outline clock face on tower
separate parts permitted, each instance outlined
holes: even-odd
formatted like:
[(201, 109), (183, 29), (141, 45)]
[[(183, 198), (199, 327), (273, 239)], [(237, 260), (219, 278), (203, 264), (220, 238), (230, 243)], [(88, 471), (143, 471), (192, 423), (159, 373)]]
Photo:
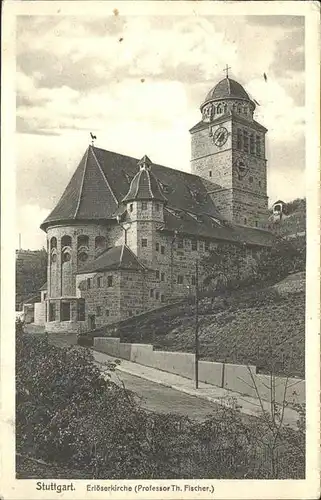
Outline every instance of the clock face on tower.
[(213, 140), (216, 146), (220, 147), (224, 145), (226, 143), (228, 136), (228, 130), (224, 127), (219, 127), (215, 132), (213, 136)]

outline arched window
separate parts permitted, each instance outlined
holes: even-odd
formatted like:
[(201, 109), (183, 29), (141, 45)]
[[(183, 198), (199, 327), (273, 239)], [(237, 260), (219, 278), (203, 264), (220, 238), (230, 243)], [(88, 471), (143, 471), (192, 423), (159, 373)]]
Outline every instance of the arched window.
[(89, 245), (89, 237), (85, 235), (79, 235), (77, 239), (77, 248), (79, 249), (81, 247), (88, 247)]
[(227, 105), (228, 104), (224, 103), (224, 113), (227, 113)]
[(97, 251), (100, 250), (105, 249), (106, 245), (106, 238), (103, 236), (97, 236), (95, 239), (95, 248)]
[(52, 237), (50, 241), (50, 248), (51, 252), (52, 250), (57, 248), (57, 239), (56, 237)]
[(217, 113), (220, 114), (222, 113), (222, 107), (220, 103), (217, 107)]
[(240, 113), (241, 113), (241, 106), (239, 103), (237, 107), (237, 112)]
[(51, 256), (51, 264), (53, 264), (57, 262), (57, 256), (56, 252), (53, 252)]
[(62, 248), (67, 247), (71, 247), (72, 243), (72, 238), (70, 236), (64, 235), (61, 240), (61, 246)]

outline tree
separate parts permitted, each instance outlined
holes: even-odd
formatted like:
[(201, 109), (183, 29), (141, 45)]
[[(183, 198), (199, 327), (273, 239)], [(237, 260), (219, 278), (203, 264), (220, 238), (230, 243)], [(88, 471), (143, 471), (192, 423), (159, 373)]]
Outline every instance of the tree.
[(24, 258), (19, 256), (16, 260), (16, 304), (18, 304), (32, 295), (36, 295), (40, 288), (46, 282), (47, 268), (47, 253), (45, 249), (43, 249), (28, 253), (28, 257)]
[(219, 243), (216, 248), (210, 251), (209, 255), (204, 257), (201, 262), (205, 274), (204, 285), (212, 286), (218, 290), (231, 289), (240, 287), (242, 284), (246, 283), (253, 274), (253, 267), (255, 263), (254, 259), (247, 253), (246, 246), (241, 244), (237, 244), (233, 245), (225, 243)]
[[(257, 442), (253, 439), (256, 427), (251, 420), (244, 422), (240, 414), (232, 409), (218, 406), (215, 412), (201, 424), (176, 414), (157, 414), (145, 411), (138, 403), (133, 393), (118, 385), (111, 378), (116, 364), (107, 364), (104, 370), (93, 363), (93, 357), (89, 349), (78, 347), (58, 347), (51, 344), (46, 337), (26, 335), (19, 324), (16, 343), (16, 446), (20, 457), (28, 456), (63, 468), (62, 478), (67, 468), (82, 471), (84, 478), (132, 479), (171, 478), (243, 478), (246, 474), (252, 477), (259, 477), (256, 473), (256, 456)], [(263, 474), (269, 474), (263, 467)]]
[(305, 265), (306, 254), (305, 243), (305, 238), (299, 238), (289, 239), (282, 237), (275, 238), (273, 246), (264, 250), (257, 254), (256, 261), (256, 279), (258, 280), (277, 281), (285, 277), (292, 272), (305, 271)]

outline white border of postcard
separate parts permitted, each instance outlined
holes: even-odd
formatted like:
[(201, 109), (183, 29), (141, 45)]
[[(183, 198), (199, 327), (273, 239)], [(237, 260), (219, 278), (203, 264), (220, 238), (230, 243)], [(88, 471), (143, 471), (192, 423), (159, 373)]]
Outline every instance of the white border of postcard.
[[(2, 130), (1, 153), (2, 167), (1, 200), (2, 204), (1, 243), (1, 400), (1, 463), (0, 496), (5, 499), (44, 499), (64, 497), (68, 499), (97, 498), (130, 499), (134, 498), (185, 499), (205, 498), (234, 499), (307, 499), (318, 498), (320, 493), (319, 411), (320, 363), (320, 333), (319, 306), (320, 302), (319, 267), (320, 210), (319, 181), (320, 101), (319, 60), (320, 42), (320, 4), (316, 1), (223, 2), (189, 1), (154, 2), (150, 1), (106, 1), (102, 2), (86, 1), (3, 1), (2, 33)], [(113, 15), (114, 8), (125, 15), (231, 15), (300, 15), (306, 18), (306, 141), (307, 223), (307, 260), (306, 363), (307, 430), (306, 480), (171, 480), (167, 481), (155, 480), (136, 481), (79, 480), (71, 481), (57, 480), (55, 484), (74, 484), (76, 490), (61, 492), (37, 490), (37, 480), (15, 480), (14, 402), (15, 398), (14, 373), (14, 312), (15, 240), (14, 236), (15, 216), (15, 21), (16, 15), (91, 15)], [(210, 491), (198, 492), (187, 491), (183, 493), (172, 491), (156, 491), (151, 488), (175, 484), (184, 488), (184, 484), (208, 486)], [(104, 486), (117, 485), (123, 488), (116, 492), (97, 491), (93, 492), (87, 491), (87, 483)], [(134, 491), (137, 484), (142, 484), (146, 490)], [(133, 491), (122, 491), (124, 486), (131, 487)]]

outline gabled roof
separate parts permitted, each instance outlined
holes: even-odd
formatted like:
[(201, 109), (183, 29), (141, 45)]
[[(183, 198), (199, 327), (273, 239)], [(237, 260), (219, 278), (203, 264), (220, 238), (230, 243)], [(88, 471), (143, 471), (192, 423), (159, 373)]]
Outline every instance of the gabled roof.
[[(51, 223), (90, 220), (109, 220), (114, 218), (120, 204), (123, 199), (128, 192), (131, 182), (138, 170), (138, 160), (131, 157), (89, 146), (57, 205), (42, 224), (41, 227), (44, 231)], [(208, 213), (222, 219), (222, 215), (218, 211), (206, 190), (200, 177), (186, 172), (159, 165), (153, 163), (152, 170), (170, 206), (186, 209), (199, 213)]]
[(77, 274), (85, 274), (102, 271), (109, 270), (117, 270), (122, 269), (142, 271), (144, 267), (139, 261), (133, 252), (125, 245), (118, 246), (112, 247), (101, 254), (93, 261), (89, 263), (80, 270)]

